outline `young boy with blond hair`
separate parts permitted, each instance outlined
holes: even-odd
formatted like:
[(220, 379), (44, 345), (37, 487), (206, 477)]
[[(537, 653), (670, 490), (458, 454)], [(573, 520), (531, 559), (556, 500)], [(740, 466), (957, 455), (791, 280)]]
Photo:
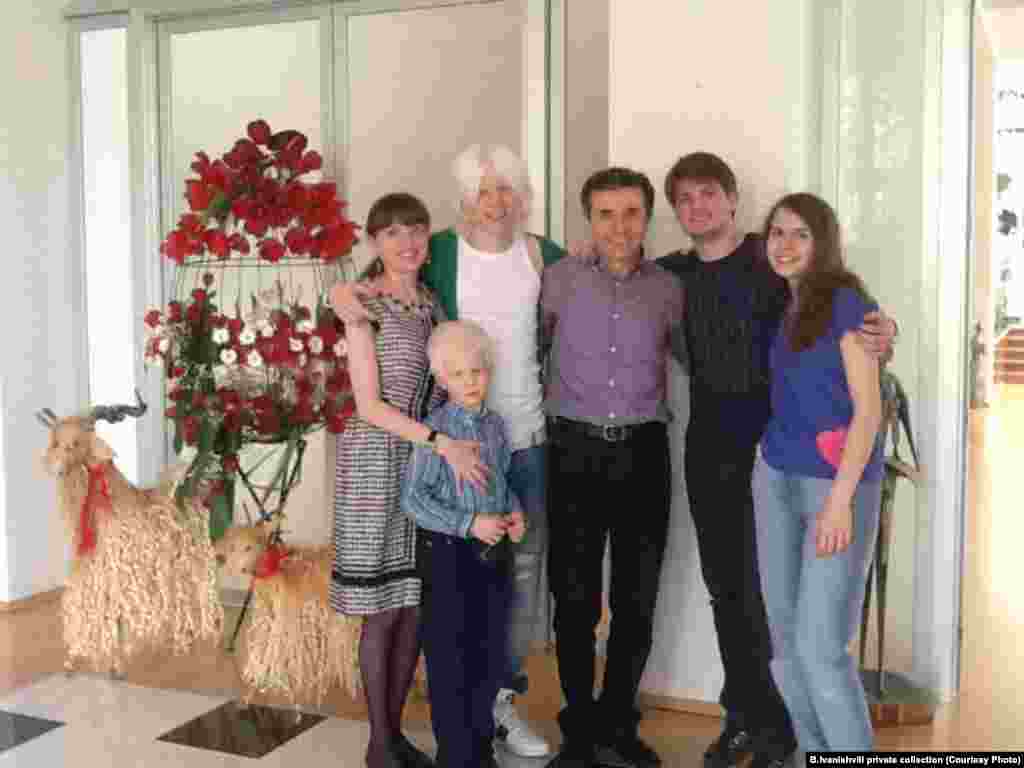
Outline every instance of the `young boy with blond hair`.
[(438, 744), (437, 768), (478, 768), (496, 765), (492, 744), (495, 728), (490, 706), (502, 684), (506, 665), (506, 647), (512, 585), (509, 558), (503, 555), (502, 540), (521, 541), (526, 529), (521, 505), (507, 482), (512, 452), (501, 416), (485, 405), (493, 361), (492, 341), (477, 324), (467, 321), (442, 322), (431, 334), (427, 350), (432, 372), (448, 393), (449, 401), (429, 415), (425, 422), (434, 433), (444, 433), (453, 439), (478, 441), (482, 458), (490, 470), (488, 488), (484, 493), (470, 483), (458, 484), (449, 465), (427, 446), (415, 445), (403, 489), (402, 509), (417, 522), (417, 567), (422, 579), (421, 621), (434, 733)]

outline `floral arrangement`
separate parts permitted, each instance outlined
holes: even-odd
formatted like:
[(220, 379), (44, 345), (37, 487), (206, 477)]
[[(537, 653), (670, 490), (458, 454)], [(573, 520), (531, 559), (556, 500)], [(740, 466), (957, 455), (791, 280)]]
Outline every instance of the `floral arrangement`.
[[(301, 289), (282, 276), (301, 265), (336, 265), (352, 251), (357, 227), (347, 219), (333, 183), (306, 181), (307, 175), (323, 167), (320, 154), (306, 149), (306, 137), (296, 131), (272, 132), (265, 121), (256, 120), (228, 153), (211, 162), (206, 152), (198, 152), (190, 168), (198, 175), (185, 182), (189, 209), (161, 245), (161, 253), (177, 265), (179, 274), (191, 272), (196, 279), (163, 309), (151, 308), (146, 314), (146, 363), (162, 365), (169, 381), (167, 417), (174, 422), (175, 451), (191, 446), (196, 452), (180, 493), (199, 496), (211, 509), (211, 533), (216, 540), (233, 520), (235, 477), (241, 479), (266, 520), (269, 488), (257, 489), (245, 468), (244, 447), (254, 443), (285, 446), (270, 485), (280, 511), (299, 475), (305, 435), (321, 428), (340, 433), (354, 410), (342, 325), (324, 301), (322, 285), (312, 306), (302, 303)], [(228, 299), (222, 276), (231, 269), (257, 269), (275, 276), (270, 286)]]

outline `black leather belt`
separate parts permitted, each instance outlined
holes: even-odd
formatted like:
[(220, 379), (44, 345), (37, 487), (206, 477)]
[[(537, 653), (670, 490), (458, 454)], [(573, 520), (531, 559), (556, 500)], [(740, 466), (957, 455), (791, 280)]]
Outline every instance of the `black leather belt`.
[(567, 419), (562, 417), (552, 417), (551, 421), (555, 428), (592, 438), (599, 439), (609, 442), (621, 442), (629, 439), (641, 431), (655, 427), (664, 428), (664, 423), (659, 421), (653, 421), (636, 424), (620, 425), (601, 425)]

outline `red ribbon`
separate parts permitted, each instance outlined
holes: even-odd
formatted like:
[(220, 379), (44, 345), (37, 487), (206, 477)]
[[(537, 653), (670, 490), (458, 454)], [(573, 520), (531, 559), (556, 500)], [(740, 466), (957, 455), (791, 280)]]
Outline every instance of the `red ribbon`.
[(253, 570), (253, 576), (256, 578), (268, 578), (273, 576), (280, 571), (282, 562), (287, 558), (290, 553), (283, 545), (277, 544), (268, 547), (257, 562)]
[(92, 552), (96, 548), (97, 532), (97, 509), (111, 511), (112, 505), (109, 484), (106, 473), (106, 463), (88, 466), (89, 476), (89, 482), (87, 494), (83, 500), (80, 514), (78, 544), (78, 555), (81, 556)]

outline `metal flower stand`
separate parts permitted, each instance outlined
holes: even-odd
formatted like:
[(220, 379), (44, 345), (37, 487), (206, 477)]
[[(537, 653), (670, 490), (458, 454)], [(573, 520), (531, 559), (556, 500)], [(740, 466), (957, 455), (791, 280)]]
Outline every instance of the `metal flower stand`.
[[(868, 570), (860, 633), (860, 668), (873, 720), (878, 725), (922, 724), (932, 720), (938, 702), (932, 692), (921, 689), (904, 676), (885, 669), (886, 600), (893, 525), (893, 513), (897, 488), (902, 478), (916, 485), (920, 477), (918, 459), (911, 428), (908, 399), (899, 379), (889, 371), (881, 371), (882, 423), (879, 439), (892, 451), (886, 458), (882, 482), (879, 524), (873, 560)], [(877, 659), (875, 670), (865, 670), (865, 664), (873, 588), (877, 592), (876, 615)], [(913, 463), (905, 462), (899, 453), (902, 433), (906, 436)]]

